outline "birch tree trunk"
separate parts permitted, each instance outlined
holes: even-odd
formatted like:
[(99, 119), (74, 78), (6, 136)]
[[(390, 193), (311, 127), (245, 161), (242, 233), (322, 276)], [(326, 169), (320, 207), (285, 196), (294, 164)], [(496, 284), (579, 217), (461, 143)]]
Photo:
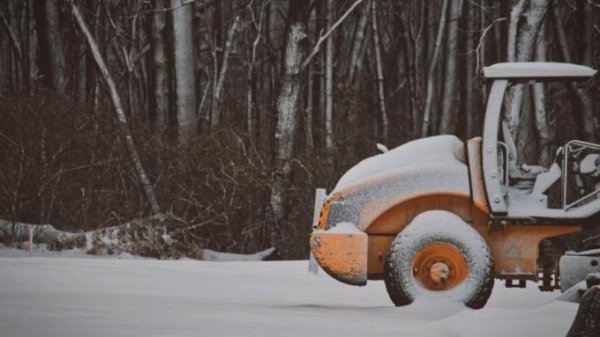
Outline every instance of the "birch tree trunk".
[(306, 141), (308, 148), (312, 150), (314, 147), (314, 83), (314, 77), (313, 70), (314, 66), (312, 63), (308, 65), (307, 75), (308, 77), (307, 84), (307, 88), (305, 114), (306, 115), (305, 122), (305, 133)]
[(456, 108), (455, 110), (457, 95), (457, 53), (458, 31), (458, 23), (461, 13), (462, 0), (450, 0), (447, 46), (445, 71), (444, 80), (444, 95), (442, 100), (440, 125), (439, 132), (442, 134), (455, 134)]
[(280, 89), (276, 102), (277, 118), (275, 140), (276, 144), (275, 151), (275, 165), (274, 180), (271, 186), (270, 199), (270, 207), (272, 228), (271, 233), (271, 242), (279, 253), (281, 258), (288, 258), (290, 251), (290, 228), (287, 228), (285, 221), (285, 210), (287, 188), (292, 169), (291, 162), (295, 142), (296, 126), (300, 110), (301, 94), (301, 68), (305, 54), (303, 43), (307, 37), (307, 13), (309, 2), (302, 0), (290, 0), (288, 14), (288, 24), (286, 30), (286, 42), (284, 47), (283, 64), (283, 70)]
[(154, 83), (153, 94), (155, 114), (155, 130), (158, 135), (165, 136), (168, 124), (168, 113), (167, 86), (167, 68), (165, 54), (164, 34), (165, 22), (165, 12), (162, 10), (165, 6), (164, 0), (158, 0), (154, 3), (156, 10), (152, 17), (152, 31), (153, 53), (153, 65)]
[[(585, 7), (582, 9), (584, 16), (584, 41), (594, 41), (593, 35), (597, 32), (595, 32), (594, 28), (597, 23), (597, 14), (595, 15), (594, 11), (590, 10), (589, 6), (592, 4), (580, 4)], [(594, 48), (593, 43), (585, 43), (584, 47), (583, 56), (583, 64), (590, 66), (594, 65), (593, 64), (593, 52)], [(557, 8), (558, 4), (555, 4), (553, 6)], [(600, 32), (596, 33), (600, 34)]]
[(427, 91), (424, 111), (423, 112), (423, 120), (421, 132), (421, 137), (426, 137), (428, 133), (430, 121), (431, 109), (435, 89), (434, 85), (435, 69), (437, 65), (437, 60), (439, 56), (444, 30), (445, 30), (447, 14), (448, 0), (444, 0), (441, 11), (438, 29), (435, 41), (434, 49), (427, 74)]
[[(255, 62), (256, 62), (257, 48), (261, 40), (264, 17), (265, 2), (263, 1), (260, 6), (258, 23), (254, 22), (257, 31), (256, 36), (252, 44), (250, 60), (249, 60), (247, 76), (246, 112), (247, 132), (252, 143), (254, 141), (255, 125), (255, 118), (254, 114), (255, 106), (255, 102), (256, 82), (254, 74)], [(254, 14), (252, 13), (253, 21), (254, 19)], [(253, 10), (250, 6), (251, 12)]]
[(510, 18), (508, 33), (507, 52), (507, 62), (516, 62), (517, 42), (519, 22), (524, 13), (525, 0), (519, 0), (513, 7), (511, 11)]
[(173, 17), (173, 40), (174, 50), (176, 109), (177, 114), (178, 140), (180, 144), (186, 144), (196, 134), (197, 120), (195, 105), (195, 70), (194, 45), (192, 27), (192, 3), (181, 0), (171, 0), (172, 13)]
[(389, 120), (385, 102), (385, 94), (383, 72), (381, 57), (381, 51), (378, 26), (376, 0), (371, 0), (371, 20), (373, 35), (373, 42), (375, 54), (377, 81), (379, 104), (382, 122), (383, 140), (385, 144), (387, 144), (389, 135)]
[[(273, 141), (275, 118), (273, 111), (276, 96), (275, 87), (275, 77), (277, 73), (277, 65), (275, 61), (275, 54), (267, 51), (266, 62), (260, 63), (263, 69), (261, 82), (262, 90), (267, 95), (261, 95), (257, 96), (263, 103), (263, 108), (257, 110), (257, 118), (259, 123), (258, 128), (258, 143), (266, 152), (270, 154), (274, 153), (275, 145)], [(265, 25), (264, 32), (265, 46), (272, 46), (273, 36), (272, 28), (275, 14), (275, 7), (272, 2), (267, 2), (265, 9)]]
[(24, 58), (22, 49), (21, 44), (15, 32), (8, 19), (3, 15), (0, 10), (0, 21), (8, 33), (8, 36), (13, 47), (15, 51), (16, 56), (19, 61), (22, 68), (24, 68)]
[[(333, 112), (333, 51), (334, 53), (333, 44), (333, 32), (327, 39), (326, 43), (325, 58), (325, 141), (326, 149), (330, 156), (333, 151), (334, 147)], [(327, 30), (329, 31), (333, 25), (334, 11), (335, 7), (334, 4), (334, 0), (327, 0)]]
[(212, 108), (211, 129), (217, 128), (220, 124), (222, 119), (221, 102), (222, 97), (221, 97), (223, 89), (225, 77), (228, 69), (228, 64), (231, 51), (234, 41), (236, 31), (240, 20), (239, 16), (236, 16), (228, 31), (221, 67), (217, 81), (214, 90), (214, 94)]
[[(511, 20), (509, 28), (508, 47), (507, 57), (509, 62), (522, 62), (531, 61), (534, 55), (537, 36), (548, 6), (548, 0), (531, 0), (530, 7), (525, 14), (524, 0), (520, 0), (513, 8), (511, 15)], [(516, 85), (508, 89), (508, 98), (510, 102), (507, 118), (511, 132), (514, 136), (519, 125), (519, 112), (522, 106), (524, 91), (524, 85)], [(525, 20), (524, 25), (522, 29), (518, 29), (520, 20)]]
[[(583, 62), (586, 66), (594, 67), (594, 50), (596, 50), (596, 56), (598, 53), (598, 45), (594, 48), (594, 44), (590, 42), (599, 40), (594, 40), (594, 36), (598, 37), (600, 34), (600, 25), (597, 24), (600, 16), (600, 13), (590, 10), (591, 3), (586, 3), (584, 4), (580, 3), (580, 5), (584, 6), (583, 13), (584, 11), (584, 41)], [(596, 110), (600, 102), (599, 98), (600, 96), (600, 92), (596, 88), (596, 94), (586, 93), (590, 99), (588, 104), (589, 114)], [(598, 134), (600, 131), (600, 122), (595, 114), (593, 119), (594, 123), (594, 136), (589, 139), (597, 144), (598, 140)], [(593, 97), (597, 97), (594, 101)]]
[(350, 53), (350, 60), (347, 79), (348, 79), (348, 83), (354, 83), (354, 78), (357, 70), (361, 61), (361, 52), (363, 44), (365, 40), (365, 32), (367, 27), (368, 19), (368, 13), (369, 11), (368, 6), (364, 6), (361, 12), (357, 26), (355, 32), (353, 42)]
[(475, 95), (473, 83), (476, 81), (475, 76), (475, 59), (477, 56), (475, 53), (474, 38), (476, 11), (475, 3), (467, 2), (468, 10), (466, 53), (465, 85), (465, 101), (466, 127), (466, 138), (469, 139), (474, 136), (475, 132), (474, 131), (477, 120), (479, 119), (474, 117), (479, 114), (475, 110), (475, 103), (474, 105)]
[[(531, 0), (527, 8), (525, 0), (520, 0), (513, 8), (511, 12), (511, 17), (509, 25), (507, 56), (508, 62), (513, 62), (517, 61), (522, 62), (531, 61), (535, 55), (536, 43), (548, 6), (548, 0)], [(506, 99), (508, 103), (504, 118), (507, 124), (511, 136), (516, 144), (521, 145), (517, 149), (517, 153), (509, 153), (509, 170), (514, 171), (518, 170), (517, 161), (518, 153), (522, 158), (524, 151), (530, 152), (534, 149), (524, 149), (525, 141), (518, 141), (520, 122), (523, 119), (528, 121), (522, 128), (527, 128), (529, 118), (526, 116), (521, 117), (521, 111), (525, 108), (523, 104), (526, 86), (522, 84), (511, 86), (507, 91)], [(526, 135), (530, 133), (525, 130), (521, 130), (522, 134)]]
[[(554, 156), (551, 147), (551, 142), (554, 137), (552, 136), (549, 125), (546, 108), (546, 100), (543, 82), (536, 82), (533, 86), (535, 117), (535, 122), (538, 139), (538, 151), (540, 155), (539, 162), (540, 165), (548, 167), (552, 164)], [(535, 58), (537, 62), (546, 62), (547, 44), (546, 24), (542, 24), (536, 43)]]
[[(506, 96), (509, 101), (509, 107), (504, 116), (504, 137), (507, 144), (515, 144), (518, 128), (524, 87), (520, 84), (512, 87), (508, 89)], [(517, 43), (519, 22), (524, 12), (525, 0), (519, 0), (513, 7), (511, 11), (507, 41), (507, 62), (515, 62), (517, 59)], [(508, 162), (509, 170), (514, 171), (518, 169), (516, 159), (517, 153), (516, 146), (508, 146)]]
[[(326, 54), (324, 49), (320, 49), (320, 50), (316, 57), (317, 57), (318, 61), (316, 61), (313, 68), (316, 75), (314, 82), (315, 86), (315, 101), (313, 102), (316, 110), (315, 115), (318, 121), (316, 125), (319, 125), (318, 133), (320, 136), (320, 147), (326, 148), (326, 126), (325, 122), (326, 116), (325, 112), (326, 106), (325, 84), (326, 72)], [(315, 12), (316, 18), (314, 34), (314, 40), (318, 41), (321, 36), (322, 32), (327, 31), (327, 1), (319, 1), (315, 3)]]
[[(596, 133), (598, 129), (598, 120), (593, 111), (593, 101), (581, 86), (574, 82), (571, 84), (580, 102), (582, 115), (584, 121), (582, 130), (587, 141), (596, 143), (598, 140)], [(558, 42), (562, 56), (565, 62), (570, 63), (572, 62), (568, 41), (565, 32), (560, 11), (560, 4), (556, 0), (553, 4), (553, 14), (558, 37)]]
[(122, 137), (124, 138), (128, 151), (132, 159), (137, 175), (140, 180), (147, 199), (154, 215), (160, 213), (160, 208), (154, 193), (153, 187), (146, 173), (135, 145), (133, 139), (120, 98), (113, 80), (95, 41), (88, 28), (78, 8), (74, 2), (70, 0), (71, 11), (86, 39), (96, 63), (109, 89), (110, 95), (117, 117)]
[[(428, 15), (427, 8), (423, 3), (418, 3), (416, 7), (414, 2), (410, 2), (408, 9), (404, 8), (397, 2), (395, 2), (396, 11), (400, 13), (402, 19), (399, 23), (403, 22), (401, 38), (401, 46), (403, 49), (405, 70), (408, 80), (409, 95), (412, 124), (411, 138), (419, 138), (421, 134), (421, 112), (424, 107), (423, 95), (422, 91), (423, 85), (423, 64), (427, 64), (427, 60), (422, 60), (426, 55), (427, 35), (423, 33), (426, 25)], [(419, 4), (422, 7), (418, 8)]]
[(416, 9), (416, 5), (421, 5), (420, 9), (414, 11), (417, 20), (415, 25), (411, 25), (409, 30), (412, 41), (415, 41), (412, 59), (412, 63), (414, 64), (414, 69), (412, 70), (413, 88), (413, 94), (414, 98), (412, 103), (413, 133), (414, 137), (418, 137), (419, 133), (419, 128), (421, 124), (422, 109), (424, 108), (423, 101), (424, 96), (423, 92), (425, 77), (422, 75), (426, 72), (420, 70), (426, 68), (427, 60), (424, 58), (427, 54), (427, 42), (422, 40), (426, 38), (425, 30), (429, 9), (427, 5), (421, 2), (417, 1), (415, 7), (411, 7)]
[[(480, 44), (479, 63), (481, 67), (486, 66), (487, 64), (487, 53), (486, 55), (487, 48), (487, 44), (485, 38), (480, 36)], [(486, 25), (487, 18), (486, 13), (484, 6), (487, 4), (487, 0), (483, 0), (480, 6), (479, 15), (479, 26), (481, 34), (484, 34)], [(482, 86), (481, 102), (487, 102), (487, 86), (484, 80)]]
[(86, 84), (86, 70), (87, 66), (86, 57), (86, 45), (84, 37), (79, 43), (77, 50), (77, 54), (78, 58), (77, 63), (77, 77), (74, 93), (76, 99), (79, 104), (86, 104), (86, 91), (87, 93)]

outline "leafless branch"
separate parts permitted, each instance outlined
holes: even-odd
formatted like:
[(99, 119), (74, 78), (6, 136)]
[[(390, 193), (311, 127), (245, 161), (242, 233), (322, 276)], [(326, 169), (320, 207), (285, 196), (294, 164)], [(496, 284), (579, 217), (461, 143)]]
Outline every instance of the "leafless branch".
[[(138, 12), (127, 17), (128, 18), (135, 18), (139, 16), (139, 15), (152, 14), (173, 11), (188, 4), (193, 3), (197, 0), (185, 0), (176, 6), (170, 7), (142, 11), (138, 11)], [(215, 3), (220, 0), (212, 0), (203, 6), (203, 8), (209, 7), (211, 5)]]
[(136, 170), (149, 203), (150, 203), (153, 213), (157, 214), (160, 213), (160, 208), (156, 199), (152, 185), (142, 165), (141, 160), (134, 143), (127, 121), (125, 111), (123, 110), (122, 103), (112, 77), (96, 43), (83, 18), (76, 4), (71, 0), (69, 2), (71, 6), (71, 12), (79, 26), (87, 41), (88, 45), (102, 76), (104, 79), (109, 89), (111, 99), (119, 122), (120, 128), (128, 150)]
[(299, 165), (299, 167), (303, 169), (306, 174), (310, 179), (314, 179), (314, 176), (306, 166), (299, 160), (295, 158), (291, 161)]
[(6, 142), (10, 144), (16, 148), (18, 148), (18, 144), (16, 143), (7, 136), (0, 132), (0, 138), (4, 139)]
[[(214, 219), (210, 219), (205, 221), (188, 226), (184, 227), (181, 227), (171, 232), (171, 235), (175, 235), (182, 232), (187, 231), (193, 230), (197, 228), (202, 227), (206, 225), (211, 223)], [(185, 202), (186, 202), (189, 200), (182, 198), (179, 199)]]
[(490, 6), (486, 6), (478, 3), (472, 0), (468, 0), (469, 3), (478, 8), (485, 11), (494, 10), (499, 6), (499, 4), (495, 4)]
[(204, 107), (207, 100), (209, 90), (211, 86), (211, 82), (209, 81), (206, 85), (206, 86), (203, 92), (200, 102), (198, 106), (197, 113), (199, 117), (200, 118), (206, 120), (204, 121), (209, 121), (209, 116), (203, 114)]
[[(505, 18), (497, 18), (484, 29), (480, 37), (479, 42), (477, 46), (474, 51), (476, 54), (477, 65), (476, 66), (476, 72), (479, 73), (481, 68), (480, 59), (480, 50), (482, 46), (484, 40), (487, 34), (492, 27), (497, 23), (503, 21), (504, 21), (508, 18), (503, 17)], [(467, 52), (471, 52), (473, 51), (469, 51)]]
[(125, 61), (126, 69), (125, 69), (117, 76), (116, 83), (119, 83), (125, 75), (129, 72), (133, 72), (135, 66), (148, 51), (150, 51), (150, 47), (151, 47), (150, 43), (147, 43), (142, 49), (142, 50), (132, 57), (123, 49), (123, 53)]
[(3, 24), (7, 30), (9, 34), (10, 39), (17, 53), (19, 60), (22, 60), (22, 55), (20, 43), (19, 43), (16, 35), (9, 23), (1, 11), (0, 14), (0, 18)]
[(582, 242), (586, 243), (588, 242), (592, 242), (598, 239), (600, 239), (600, 234), (595, 235), (591, 236), (590, 236), (582, 240)]
[(317, 54), (319, 50), (321, 45), (350, 14), (357, 6), (363, 2), (363, 0), (356, 0), (350, 7), (338, 20), (337, 22), (333, 24), (329, 30), (324, 34), (320, 36), (319, 40), (316, 43), (311, 52), (307, 57), (302, 64), (300, 68), (300, 73), (302, 73), (315, 55)]
[(595, 7), (600, 8), (600, 4), (596, 3), (595, 3), (591, 0), (587, 0), (588, 4), (591, 6)]

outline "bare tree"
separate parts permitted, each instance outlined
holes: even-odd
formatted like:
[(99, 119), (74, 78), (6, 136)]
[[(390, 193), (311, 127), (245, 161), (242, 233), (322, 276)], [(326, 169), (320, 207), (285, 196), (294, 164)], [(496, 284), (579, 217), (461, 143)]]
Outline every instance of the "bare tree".
[(256, 30), (256, 36), (252, 43), (251, 48), (250, 59), (248, 63), (248, 68), (246, 82), (247, 82), (246, 97), (246, 114), (247, 132), (252, 142), (254, 140), (255, 126), (255, 118), (254, 114), (255, 108), (255, 103), (256, 83), (254, 71), (257, 55), (257, 49), (262, 37), (263, 24), (265, 17), (265, 7), (269, 1), (265, 1), (263, 0), (260, 5), (258, 23), (256, 20), (254, 12), (252, 7), (252, 3), (248, 5), (249, 10), (252, 18), (252, 23)]
[(314, 90), (314, 77), (313, 64), (309, 64), (307, 72), (308, 79), (306, 84), (307, 88), (306, 98), (306, 103), (304, 111), (306, 117), (305, 118), (304, 128), (305, 132), (305, 136), (308, 148), (310, 149), (314, 148), (315, 144), (314, 137)]
[(195, 92), (195, 68), (194, 45), (192, 29), (193, 7), (190, 2), (183, 0), (171, 0), (172, 13), (173, 17), (173, 32), (175, 85), (178, 137), (179, 142), (183, 144), (188, 142), (196, 133), (197, 123)]
[[(585, 139), (592, 142), (597, 142), (596, 132), (598, 129), (598, 119), (593, 112), (593, 101), (581, 86), (578, 86), (575, 82), (572, 85), (579, 99), (581, 106), (581, 112), (584, 120), (588, 121), (582, 125)], [(559, 46), (563, 58), (565, 62), (570, 63), (572, 62), (569, 45), (564, 28), (561, 16), (560, 7), (560, 3), (555, 1), (553, 4), (553, 15), (556, 25)]]
[(350, 60), (348, 64), (348, 73), (347, 77), (348, 83), (353, 83), (355, 75), (358, 69), (361, 62), (361, 50), (363, 50), (363, 45), (365, 42), (365, 34), (367, 27), (369, 10), (368, 6), (363, 6), (360, 15), (358, 22), (356, 26), (352, 45), (350, 53)]
[(42, 58), (42, 69), (47, 76), (49, 76), (50, 83), (56, 90), (61, 91), (64, 89), (66, 67), (65, 69), (64, 51), (60, 31), (59, 4), (59, 0), (50, 0), (46, 1), (36, 1), (34, 5), (38, 6), (37, 12), (39, 31), (42, 33), (39, 40), (41, 53), (49, 56)]
[[(315, 122), (315, 92), (319, 92), (318, 87), (315, 91), (315, 66), (314, 63), (310, 63), (307, 70), (306, 97), (306, 102), (304, 110), (304, 127), (306, 143), (309, 150), (313, 150), (315, 146), (315, 134), (314, 130)], [(318, 25), (316, 17), (318, 10), (312, 10), (310, 14), (309, 22), (315, 22), (314, 26), (315, 35), (317, 32)], [(310, 27), (307, 25), (307, 31), (310, 31)]]
[(376, 6), (377, 0), (371, 0), (371, 21), (373, 33), (373, 43), (375, 54), (376, 71), (377, 77), (378, 99), (382, 122), (383, 138), (384, 142), (387, 143), (389, 138), (389, 119), (386, 107), (385, 98), (385, 93), (383, 72), (383, 68), (381, 58), (381, 51), (379, 33), (377, 15), (377, 8)]
[(88, 28), (78, 8), (74, 2), (70, 0), (71, 7), (71, 11), (77, 22), (81, 30), (85, 36), (93, 56), (100, 71), (109, 89), (111, 98), (118, 120), (122, 136), (124, 139), (128, 150), (152, 211), (155, 214), (160, 213), (160, 208), (154, 193), (153, 187), (144, 169), (130, 130), (125, 113), (122, 106), (121, 100), (113, 80), (95, 41)]
[(219, 126), (222, 118), (221, 103), (221, 98), (226, 74), (228, 69), (229, 59), (233, 45), (235, 36), (240, 19), (240, 17), (236, 15), (228, 31), (223, 58), (219, 74), (217, 78), (214, 90), (213, 102), (212, 106), (211, 127), (213, 129)]
[[(333, 44), (333, 33), (331, 33), (327, 39), (325, 53), (325, 146), (327, 151), (331, 153), (333, 150), (335, 145), (334, 141), (333, 118), (333, 55), (334, 51)], [(333, 26), (334, 8), (335, 10), (334, 0), (327, 0), (327, 30), (329, 31)]]
[[(553, 152), (551, 148), (551, 142), (553, 138), (549, 125), (546, 107), (546, 100), (544, 88), (544, 84), (541, 82), (533, 84), (533, 100), (535, 112), (535, 123), (537, 132), (538, 144), (538, 151), (540, 154), (540, 164), (549, 167), (553, 160)], [(547, 50), (546, 24), (542, 24), (536, 43), (535, 56), (535, 60), (541, 62), (545, 62)]]
[(423, 112), (423, 120), (421, 132), (421, 137), (426, 137), (428, 133), (430, 124), (431, 107), (433, 103), (435, 86), (434, 85), (435, 69), (437, 65), (437, 61), (440, 53), (442, 39), (444, 31), (446, 27), (448, 0), (444, 0), (441, 11), (438, 29), (435, 41), (434, 49), (427, 74), (427, 91), (424, 111)]
[[(521, 62), (534, 60), (536, 47), (536, 42), (540, 33), (540, 29), (548, 7), (548, 0), (531, 0), (529, 1), (521, 0), (512, 7), (509, 27), (507, 53), (508, 62), (520, 61)], [(509, 169), (513, 171), (518, 170), (517, 163), (517, 157), (525, 158), (525, 153), (532, 153), (536, 150), (531, 146), (533, 142), (526, 141), (525, 139), (518, 140), (520, 134), (524, 137), (531, 137), (529, 118), (530, 114), (529, 106), (525, 107), (523, 104), (526, 92), (526, 86), (522, 83), (509, 88), (507, 91), (507, 107), (504, 118), (508, 131), (505, 135), (505, 140), (509, 143), (514, 142), (520, 146), (516, 149), (509, 145)], [(539, 100), (537, 104), (542, 104)]]
[[(511, 12), (511, 20), (509, 26), (508, 46), (507, 57), (509, 62), (522, 61), (531, 61), (533, 58), (537, 39), (548, 4), (548, 0), (532, 0), (529, 8), (526, 7), (525, 0), (520, 0), (513, 8)], [(518, 85), (510, 88), (508, 92), (508, 96), (510, 103), (506, 116), (509, 128), (515, 138), (519, 123), (520, 111), (522, 106), (525, 89), (524, 85)], [(524, 20), (521, 30), (519, 29), (521, 20)]]
[(154, 95), (155, 125), (156, 132), (160, 135), (164, 135), (167, 129), (168, 122), (167, 79), (167, 67), (165, 53), (164, 35), (165, 23), (165, 12), (162, 10), (165, 6), (164, 0), (158, 0), (154, 2), (156, 9), (152, 16), (152, 31), (153, 53)]
[(409, 101), (410, 117), (412, 120), (412, 126), (411, 137), (419, 137), (421, 133), (422, 112), (424, 107), (423, 102), (424, 74), (427, 75), (423, 70), (426, 63), (427, 49), (426, 33), (428, 12), (429, 8), (421, 1), (410, 1), (404, 3), (394, 2), (395, 11), (401, 19), (398, 23), (401, 28), (401, 45), (404, 57), (403, 61), (407, 80), (407, 86), (409, 93)]
[(443, 134), (449, 133), (454, 134), (456, 115), (456, 101), (457, 97), (456, 93), (457, 87), (457, 56), (458, 34), (458, 22), (461, 15), (461, 0), (450, 0), (448, 27), (447, 48), (445, 61), (446, 61), (444, 80), (444, 88), (443, 97), (441, 105), (441, 115), (439, 132)]
[(283, 70), (280, 89), (277, 99), (276, 107), (277, 111), (275, 162), (274, 181), (271, 186), (270, 200), (271, 222), (273, 224), (271, 240), (281, 256), (285, 258), (289, 255), (289, 230), (285, 226), (284, 218), (285, 214), (286, 188), (292, 169), (292, 153), (295, 142), (295, 133), (301, 101), (301, 73), (305, 52), (302, 46), (307, 36), (307, 22), (309, 2), (302, 0), (290, 0), (288, 12), (288, 22), (286, 32), (286, 40), (283, 60)]
[(476, 15), (476, 4), (467, 1), (468, 11), (467, 26), (466, 49), (465, 84), (465, 104), (466, 126), (466, 138), (468, 139), (474, 136), (476, 127), (475, 124), (479, 119), (475, 117), (478, 113), (475, 108), (475, 102), (474, 102), (476, 95), (474, 91), (475, 74), (476, 52), (475, 54), (474, 38)]
[(8, 33), (10, 40), (11, 43), (17, 55), (17, 57), (21, 64), (23, 64), (23, 54), (21, 44), (15, 32), (7, 18), (3, 15), (1, 11), (0, 12), (0, 21)]

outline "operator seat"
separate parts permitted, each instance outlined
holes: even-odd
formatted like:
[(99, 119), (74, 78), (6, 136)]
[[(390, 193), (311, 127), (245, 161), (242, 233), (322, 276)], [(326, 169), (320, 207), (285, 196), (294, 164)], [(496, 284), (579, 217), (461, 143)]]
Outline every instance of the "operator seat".
[(521, 190), (530, 190), (534, 186), (534, 182), (539, 174), (540, 174), (548, 170), (543, 166), (522, 164), (517, 167), (517, 148), (506, 121), (502, 121), (502, 133), (506, 145), (508, 156), (508, 173), (509, 181), (511, 186)]
[(550, 186), (551, 186), (558, 180), (559, 180), (562, 174), (561, 170), (558, 164), (555, 161), (548, 170), (537, 175), (532, 191), (532, 193), (537, 193), (542, 194), (546, 192)]

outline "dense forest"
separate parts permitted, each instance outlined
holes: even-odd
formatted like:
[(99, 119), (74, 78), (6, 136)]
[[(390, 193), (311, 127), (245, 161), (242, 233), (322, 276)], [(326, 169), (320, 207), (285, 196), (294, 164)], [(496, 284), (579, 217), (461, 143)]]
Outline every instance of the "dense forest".
[[(481, 134), (482, 119), (489, 85), (482, 77), (482, 68), (498, 62), (517, 61), (571, 62), (600, 68), (600, 2), (596, 0), (438, 0), (160, 0), (154, 1), (132, 0), (0, 0), (0, 219), (52, 225), (71, 231), (97, 229), (161, 213), (176, 215), (187, 234), (208, 248), (239, 253), (253, 252), (275, 246), (280, 258), (300, 258), (308, 255), (307, 237), (311, 227), (314, 188), (331, 188), (340, 174), (363, 158), (377, 153), (377, 142), (390, 148), (419, 137), (449, 133), (467, 139)], [(516, 135), (525, 128), (534, 136), (520, 152), (550, 155), (565, 138), (598, 141), (600, 90), (597, 80), (576, 85), (565, 94), (575, 103), (558, 102), (550, 87), (532, 93), (533, 100), (516, 91), (513, 96), (550, 107), (509, 114), (509, 126)]]

